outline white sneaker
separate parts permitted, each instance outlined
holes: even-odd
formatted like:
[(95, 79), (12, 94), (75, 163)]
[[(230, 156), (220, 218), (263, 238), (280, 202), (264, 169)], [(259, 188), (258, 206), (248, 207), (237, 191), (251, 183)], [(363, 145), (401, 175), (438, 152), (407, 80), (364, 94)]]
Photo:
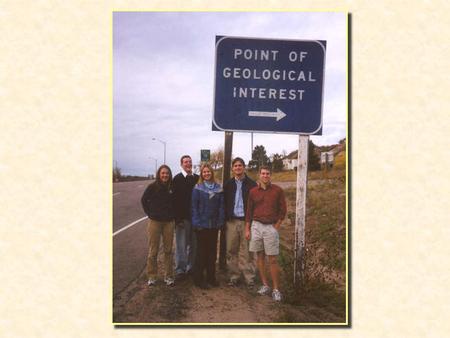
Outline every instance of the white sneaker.
[(155, 278), (149, 278), (147, 282), (148, 286), (152, 286), (156, 285), (157, 281)]
[(277, 289), (273, 289), (272, 294), (272, 299), (277, 302), (280, 302), (282, 298), (281, 292)]
[(168, 286), (173, 286), (174, 284), (174, 279), (170, 277), (166, 277), (164, 280), (165, 284)]
[(230, 279), (227, 284), (229, 286), (230, 286), (234, 287), (238, 285), (238, 280), (236, 279)]
[(266, 295), (270, 292), (271, 288), (266, 285), (262, 285), (257, 292), (258, 294), (262, 295)]

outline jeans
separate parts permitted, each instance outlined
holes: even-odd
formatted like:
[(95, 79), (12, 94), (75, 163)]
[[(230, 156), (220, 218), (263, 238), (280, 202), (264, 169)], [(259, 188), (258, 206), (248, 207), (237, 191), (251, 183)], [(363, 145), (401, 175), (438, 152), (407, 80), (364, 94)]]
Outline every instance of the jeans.
[(196, 244), (196, 239), (192, 229), (191, 221), (186, 219), (182, 221), (183, 226), (176, 225), (176, 244), (175, 267), (175, 274), (177, 275), (187, 273), (192, 270), (194, 265)]

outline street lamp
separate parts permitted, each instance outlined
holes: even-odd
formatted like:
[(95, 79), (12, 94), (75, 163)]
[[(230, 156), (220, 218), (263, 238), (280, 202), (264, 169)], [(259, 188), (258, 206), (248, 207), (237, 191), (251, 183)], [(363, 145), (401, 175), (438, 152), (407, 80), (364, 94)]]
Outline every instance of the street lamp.
[(149, 157), (149, 159), (151, 159), (155, 161), (155, 177), (156, 179), (157, 169), (157, 159), (152, 157)]
[(152, 138), (152, 140), (154, 140), (158, 141), (164, 145), (164, 163), (162, 164), (166, 164), (166, 142), (158, 139), (156, 138)]

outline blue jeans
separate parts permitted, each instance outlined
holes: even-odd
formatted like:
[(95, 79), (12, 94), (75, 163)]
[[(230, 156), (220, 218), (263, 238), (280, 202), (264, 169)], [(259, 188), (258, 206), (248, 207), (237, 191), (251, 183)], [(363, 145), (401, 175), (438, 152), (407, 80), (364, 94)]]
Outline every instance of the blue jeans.
[(176, 245), (175, 264), (176, 262), (175, 271), (176, 275), (185, 273), (189, 272), (193, 269), (195, 257), (196, 245), (196, 240), (195, 236), (193, 232), (192, 225), (190, 220), (182, 220), (183, 226), (176, 225)]

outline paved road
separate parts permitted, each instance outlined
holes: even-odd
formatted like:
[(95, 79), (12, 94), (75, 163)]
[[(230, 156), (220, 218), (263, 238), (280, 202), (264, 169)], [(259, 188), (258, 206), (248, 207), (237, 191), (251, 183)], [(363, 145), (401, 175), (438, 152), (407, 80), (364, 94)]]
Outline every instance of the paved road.
[[(146, 231), (147, 223), (147, 219), (143, 219), (146, 215), (142, 209), (140, 200), (145, 189), (152, 181), (121, 182), (113, 184), (113, 287), (113, 291), (114, 295), (118, 293), (137, 277), (145, 266), (148, 248)], [(139, 222), (123, 231), (118, 233), (119, 230), (139, 220)]]

